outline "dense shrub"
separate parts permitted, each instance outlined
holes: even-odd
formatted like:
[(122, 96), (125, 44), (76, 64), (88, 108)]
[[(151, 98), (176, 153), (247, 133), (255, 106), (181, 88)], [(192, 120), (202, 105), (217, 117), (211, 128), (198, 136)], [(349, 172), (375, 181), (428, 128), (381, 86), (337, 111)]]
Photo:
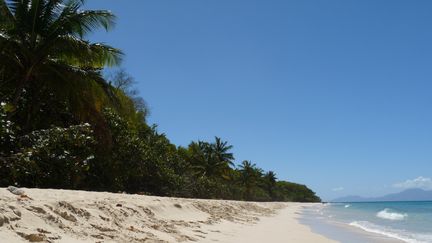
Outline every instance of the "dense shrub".
[(2, 150), (2, 158), (0, 169), (3, 178), (1, 182), (3, 186), (14, 184), (32, 187), (73, 188), (78, 188), (80, 183), (89, 167), (89, 163), (94, 159), (94, 141), (91, 128), (89, 124), (76, 125), (65, 128), (54, 127), (49, 129), (37, 130), (25, 135), (16, 138), (12, 135), (14, 128), (6, 120), (7, 129), (2, 125), (2, 141), (8, 141), (3, 139), (3, 137), (9, 138), (9, 143), (14, 146), (8, 151)]

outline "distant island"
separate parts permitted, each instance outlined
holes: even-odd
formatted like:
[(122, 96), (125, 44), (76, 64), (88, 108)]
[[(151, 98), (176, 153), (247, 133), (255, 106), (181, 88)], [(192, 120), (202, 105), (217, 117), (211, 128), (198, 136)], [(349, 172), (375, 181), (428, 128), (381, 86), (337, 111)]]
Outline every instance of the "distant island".
[(413, 189), (408, 189), (398, 193), (394, 193), (390, 194), (380, 197), (370, 197), (352, 196), (348, 196), (335, 199), (330, 202), (373, 202), (396, 201), (432, 201), (432, 190), (426, 190), (415, 188)]

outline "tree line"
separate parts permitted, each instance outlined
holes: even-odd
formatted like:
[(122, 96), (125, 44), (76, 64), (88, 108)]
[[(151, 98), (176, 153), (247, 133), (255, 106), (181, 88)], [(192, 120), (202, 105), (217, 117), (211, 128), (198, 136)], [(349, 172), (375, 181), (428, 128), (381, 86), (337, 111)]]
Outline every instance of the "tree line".
[(115, 23), (115, 17), (111, 12), (103, 10), (83, 10), (83, 0), (0, 0), (0, 186), (15, 185), (29, 187), (74, 189), (136, 193), (167, 196), (264, 201), (299, 201), (316, 202), (320, 200), (315, 193), (304, 185), (278, 180), (275, 171), (264, 171), (251, 161), (244, 161), (236, 166), (232, 150), (233, 146), (217, 136), (213, 141), (194, 141), (184, 148), (171, 143), (165, 134), (158, 133), (156, 126), (147, 123), (148, 108), (133, 86), (135, 81), (124, 71), (119, 71), (110, 76), (104, 75), (104, 68), (119, 66), (123, 55), (120, 50), (105, 44), (91, 42), (85, 37), (99, 27), (109, 31)]

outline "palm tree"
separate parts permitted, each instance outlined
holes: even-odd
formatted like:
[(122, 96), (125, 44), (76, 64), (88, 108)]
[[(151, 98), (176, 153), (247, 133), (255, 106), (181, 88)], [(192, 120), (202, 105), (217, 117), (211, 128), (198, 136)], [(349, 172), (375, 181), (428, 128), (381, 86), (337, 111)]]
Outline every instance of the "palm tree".
[(108, 31), (114, 24), (115, 16), (108, 11), (98, 10), (81, 10), (85, 0), (0, 0), (0, 88), (9, 90), (8, 97), (15, 110), (23, 96), (32, 86), (34, 90), (44, 89), (66, 100), (77, 109), (81, 107), (91, 105), (93, 110), (100, 110), (103, 103), (109, 93), (109, 87), (102, 77), (100, 71), (103, 67), (118, 65), (121, 60), (122, 53), (117, 49), (101, 43), (91, 43), (83, 38), (97, 28), (102, 28)]
[(247, 200), (252, 200), (253, 190), (256, 186), (259, 180), (262, 175), (262, 171), (261, 169), (256, 167), (256, 165), (249, 161), (245, 160), (240, 166), (241, 180), (242, 183), (245, 188), (245, 193), (244, 198)]
[(230, 167), (233, 163), (234, 158), (233, 154), (228, 151), (234, 147), (226, 142), (215, 136), (215, 143), (210, 143), (199, 141), (198, 143), (194, 142), (190, 143), (188, 151), (189, 151), (191, 163), (195, 165), (195, 168), (201, 176), (206, 176), (216, 178), (223, 178), (227, 179), (227, 172)]
[(191, 142), (188, 147), (187, 150), (187, 160), (192, 164), (195, 171), (201, 176), (207, 175), (206, 174), (206, 165), (209, 158), (208, 157), (207, 153), (208, 143), (202, 142), (203, 141), (199, 141), (197, 142)]
[(233, 164), (234, 158), (233, 153), (228, 152), (234, 147), (232, 145), (228, 145), (228, 141), (222, 141), (220, 137), (215, 137), (215, 141), (212, 145), (212, 151), (217, 161), (220, 162), (224, 163), (228, 166), (229, 165), (233, 166)]
[(264, 176), (264, 181), (267, 191), (269, 195), (273, 200), (274, 197), (274, 190), (276, 186), (276, 183), (277, 179), (276, 174), (272, 171), (268, 171)]

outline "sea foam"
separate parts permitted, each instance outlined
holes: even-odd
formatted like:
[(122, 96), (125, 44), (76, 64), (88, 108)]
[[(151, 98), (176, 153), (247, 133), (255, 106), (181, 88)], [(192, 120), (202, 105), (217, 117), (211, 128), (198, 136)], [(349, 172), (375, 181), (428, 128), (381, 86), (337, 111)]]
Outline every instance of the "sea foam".
[(376, 216), (379, 218), (390, 220), (403, 220), (409, 215), (400, 213), (395, 212), (391, 212), (390, 209), (387, 208), (377, 213)]
[(430, 234), (423, 234), (413, 233), (405, 231), (393, 229), (389, 227), (380, 226), (369, 222), (367, 221), (355, 221), (348, 224), (350, 225), (361, 229), (368, 232), (382, 235), (388, 237), (396, 239), (409, 243), (428, 243), (432, 242), (432, 235)]

